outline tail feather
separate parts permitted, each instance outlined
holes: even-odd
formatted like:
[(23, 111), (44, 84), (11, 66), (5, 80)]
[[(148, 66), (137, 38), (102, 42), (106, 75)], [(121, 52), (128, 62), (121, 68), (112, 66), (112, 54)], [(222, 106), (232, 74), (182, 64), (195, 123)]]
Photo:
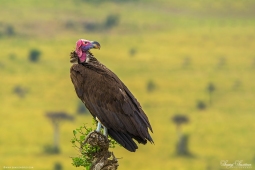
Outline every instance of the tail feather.
[(125, 148), (130, 151), (133, 152), (135, 152), (138, 147), (137, 145), (128, 134), (126, 134), (119, 132), (115, 131), (112, 129), (108, 129), (108, 134), (115, 140)]

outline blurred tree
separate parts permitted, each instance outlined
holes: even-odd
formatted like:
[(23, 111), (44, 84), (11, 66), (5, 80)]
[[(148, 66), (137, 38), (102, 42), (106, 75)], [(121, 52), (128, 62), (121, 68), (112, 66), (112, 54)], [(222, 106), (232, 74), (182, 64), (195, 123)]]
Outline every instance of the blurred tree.
[(97, 21), (87, 21), (83, 23), (83, 26), (86, 31), (93, 32), (97, 32), (99, 31), (112, 29), (113, 27), (117, 26), (119, 22), (119, 18), (120, 18), (118, 14), (111, 14), (106, 17), (104, 22), (102, 23), (101, 23)]
[(177, 114), (172, 117), (172, 121), (176, 124), (176, 128), (179, 141), (182, 135), (181, 130), (181, 125), (189, 122), (189, 118), (186, 116), (181, 114)]
[(226, 64), (226, 58), (225, 57), (221, 57), (221, 59), (220, 57), (217, 65), (217, 69), (218, 67), (219, 69), (224, 67)]
[(215, 85), (214, 84), (210, 82), (207, 87), (207, 90), (209, 94), (209, 104), (212, 105), (212, 94), (215, 90)]
[(117, 26), (119, 22), (119, 18), (120, 18), (118, 14), (110, 14), (110, 16), (109, 14), (105, 20), (104, 26), (106, 29), (110, 29), (115, 26)]
[(52, 146), (54, 145), (47, 144), (45, 145), (44, 146), (44, 153), (49, 154), (59, 154), (60, 152), (60, 148), (58, 147)]
[(255, 68), (255, 58), (253, 58), (252, 64), (252, 68)]
[(25, 97), (25, 96), (28, 92), (29, 91), (25, 88), (20, 86), (21, 85), (16, 85), (13, 89), (13, 93), (17, 95), (17, 96), (21, 98)]
[(29, 60), (32, 62), (38, 62), (39, 58), (40, 58), (41, 52), (37, 49), (31, 49), (29, 55)]
[(84, 25), (85, 30), (89, 31), (90, 32), (94, 32), (99, 31), (101, 27), (99, 23), (93, 22), (85, 22)]
[(66, 29), (73, 29), (75, 27), (75, 23), (71, 20), (67, 20), (69, 21), (66, 21), (65, 26)]
[(0, 68), (4, 68), (5, 66), (1, 61), (0, 64)]
[(197, 103), (197, 107), (199, 110), (203, 110), (206, 109), (206, 105), (204, 101), (200, 100), (198, 100)]
[(237, 90), (241, 87), (242, 83), (240, 80), (235, 80), (237, 81), (234, 81), (233, 85), (232, 89), (233, 87), (233, 90)]
[(185, 115), (179, 114), (177, 114), (172, 117), (172, 121), (176, 124), (176, 129), (178, 138), (176, 148), (176, 153), (179, 155), (190, 155), (189, 151), (188, 150), (188, 135), (183, 135), (181, 129), (181, 125), (184, 124), (188, 123), (189, 122), (189, 118)]
[(11, 60), (15, 60), (16, 58), (16, 54), (12, 53), (10, 54), (9, 55), (9, 59)]
[(82, 1), (87, 2), (95, 4), (106, 2), (111, 2), (120, 3), (124, 2), (122, 3), (126, 2), (135, 1), (140, 1), (138, 0), (106, 0), (108, 1), (102, 0), (84, 0)]
[(192, 154), (189, 152), (188, 143), (189, 135), (185, 134), (186, 135), (182, 135), (179, 141), (176, 146), (176, 149), (177, 155), (185, 156), (189, 156)]
[(54, 170), (62, 170), (63, 168), (61, 163), (57, 162), (54, 164)]
[(11, 25), (7, 25), (6, 30), (5, 28), (5, 33), (7, 36), (11, 36), (15, 35), (14, 27)]
[(64, 112), (49, 112), (45, 114), (47, 118), (49, 118), (51, 121), (53, 125), (54, 133), (53, 142), (53, 146), (52, 148), (48, 146), (49, 147), (45, 147), (45, 151), (48, 153), (58, 153), (60, 152), (59, 143), (59, 124), (60, 122), (65, 120), (72, 121), (74, 120), (74, 117)]
[(89, 113), (87, 109), (84, 104), (84, 102), (83, 104), (80, 100), (78, 103), (77, 109), (77, 113), (80, 114), (88, 114)]
[(154, 80), (149, 80), (147, 83), (147, 92), (151, 92), (155, 90), (156, 86), (154, 82), (152, 81)]
[(137, 50), (135, 48), (131, 48), (129, 51), (129, 55), (132, 57), (136, 54)]
[(185, 57), (183, 60), (182, 67), (185, 68), (189, 67), (191, 65), (191, 61), (190, 57)]

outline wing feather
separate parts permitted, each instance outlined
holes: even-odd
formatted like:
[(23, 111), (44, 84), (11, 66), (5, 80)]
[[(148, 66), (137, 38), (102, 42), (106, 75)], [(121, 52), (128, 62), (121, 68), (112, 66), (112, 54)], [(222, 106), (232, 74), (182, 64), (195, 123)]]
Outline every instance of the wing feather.
[(136, 139), (140, 143), (146, 144), (147, 140), (153, 143), (153, 141), (148, 131), (148, 129), (152, 130), (151, 126), (147, 117), (141, 107), (139, 103), (136, 99), (128, 89), (116, 75), (104, 66), (97, 70), (98, 65), (88, 64), (74, 64), (71, 68), (71, 78), (78, 96), (85, 104), (90, 111), (93, 117), (97, 117), (104, 126), (108, 129), (109, 135), (115, 139), (119, 143), (127, 149), (134, 152), (137, 147), (132, 138)]

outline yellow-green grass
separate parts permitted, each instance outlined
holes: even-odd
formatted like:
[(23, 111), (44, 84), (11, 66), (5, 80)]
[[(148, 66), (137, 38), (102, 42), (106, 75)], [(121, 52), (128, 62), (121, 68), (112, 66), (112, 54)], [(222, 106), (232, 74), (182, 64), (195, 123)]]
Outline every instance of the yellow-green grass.
[[(243, 160), (248, 163), (253, 163), (255, 152), (254, 124), (255, 98), (255, 83), (253, 79), (255, 70), (254, 52), (255, 42), (254, 20), (248, 17), (237, 18), (233, 17), (225, 18), (206, 15), (201, 17), (192, 12), (203, 11), (203, 3), (198, 1), (189, 8), (185, 5), (185, 1), (171, 3), (166, 1), (159, 3), (152, 1), (145, 4), (143, 0), (137, 4), (131, 3), (117, 4), (109, 3), (96, 5), (83, 3), (78, 0), (74, 2), (68, 0), (59, 2), (43, 1), (17, 1), (13, 4), (8, 1), (3, 1), (1, 7), (2, 16), (7, 16), (2, 25), (10, 24), (14, 26), (17, 35), (9, 36), (2, 35), (0, 41), (1, 53), (0, 82), (0, 113), (1, 135), (0, 142), (0, 166), (32, 166), (36, 169), (52, 169), (55, 162), (61, 162), (65, 169), (77, 169), (71, 166), (71, 156), (75, 156), (78, 152), (71, 146), (72, 130), (86, 123), (91, 124), (91, 116), (77, 116), (76, 111), (78, 100), (69, 77), (69, 52), (74, 49), (76, 40), (82, 38), (99, 41), (102, 47), (100, 51), (93, 51), (96, 57), (118, 75), (134, 94), (142, 105), (150, 120), (154, 130), (153, 137), (155, 144), (140, 145), (136, 153), (130, 153), (119, 146), (113, 150), (116, 156), (124, 158), (119, 160), (121, 169), (181, 169), (194, 170), (210, 168), (221, 169), (220, 160)], [(46, 111), (65, 111), (76, 116), (75, 122), (63, 122), (60, 126), (61, 155), (48, 155), (43, 153), (43, 146), (52, 143), (53, 131), (51, 123), (44, 115)], [(175, 126), (171, 121), (171, 117), (177, 113), (185, 113), (190, 119), (190, 123), (183, 126), (183, 133), (190, 135), (189, 148), (194, 157), (188, 158), (175, 156), (175, 149), (177, 138)], [(120, 25), (112, 30), (92, 33), (84, 32), (81, 22), (94, 20), (102, 22), (108, 14), (116, 10), (120, 17)], [(197, 100), (204, 100), (208, 105), (209, 97), (206, 88), (209, 82), (213, 82), (217, 88), (212, 97), (213, 104), (203, 111), (197, 110), (196, 106)], [(42, 53), (39, 63), (31, 63), (28, 59), (29, 50), (34, 48), (39, 49)], [(16, 84), (28, 89), (28, 94), (22, 99), (14, 94), (13, 90)], [(146, 87), (151, 79), (156, 85), (156, 90), (148, 93)], [(75, 22), (75, 28), (69, 29), (63, 27), (68, 20)], [(170, 10), (174, 7), (183, 8), (185, 12), (181, 15)], [(183, 64), (186, 57), (190, 58), (190, 65), (184, 69)], [(129, 54), (130, 48), (135, 48), (137, 52), (132, 58)], [(226, 64), (221, 67), (219, 63), (221, 58), (225, 58)], [(238, 6), (234, 5), (235, 9), (242, 10), (242, 5)], [(240, 86), (234, 89), (236, 82), (240, 82)], [(18, 13), (11, 13), (14, 9)], [(212, 6), (216, 8), (217, 4)]]

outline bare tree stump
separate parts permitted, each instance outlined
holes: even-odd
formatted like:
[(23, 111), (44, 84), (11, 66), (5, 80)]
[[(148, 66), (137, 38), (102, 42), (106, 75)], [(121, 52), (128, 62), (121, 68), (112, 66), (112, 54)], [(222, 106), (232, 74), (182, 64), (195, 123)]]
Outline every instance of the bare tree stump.
[(100, 148), (98, 152), (94, 153), (93, 157), (92, 166), (91, 166), (90, 170), (117, 170), (118, 166), (119, 166), (118, 162), (113, 153), (108, 151), (109, 147), (109, 141), (107, 137), (95, 131), (88, 134), (84, 142), (84, 144), (86, 143), (91, 145), (92, 146), (96, 146)]

